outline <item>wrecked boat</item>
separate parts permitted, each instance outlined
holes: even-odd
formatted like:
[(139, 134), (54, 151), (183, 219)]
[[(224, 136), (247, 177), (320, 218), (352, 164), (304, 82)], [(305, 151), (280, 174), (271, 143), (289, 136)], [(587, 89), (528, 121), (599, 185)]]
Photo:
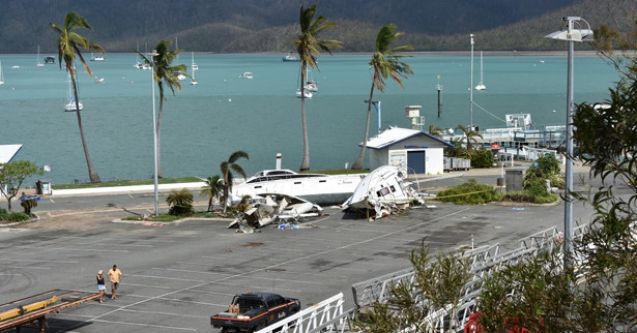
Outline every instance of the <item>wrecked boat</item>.
[(318, 205), (298, 197), (276, 193), (264, 193), (252, 198), (250, 204), (241, 215), (234, 219), (228, 226), (228, 228), (238, 227), (240, 232), (249, 233), (275, 222), (290, 223), (297, 223), (307, 218), (322, 216), (323, 209)]
[(410, 204), (415, 202), (423, 204), (423, 202), (414, 186), (414, 184), (406, 180), (406, 176), (399, 168), (392, 166), (381, 166), (368, 174), (359, 184), (352, 195), (342, 204), (341, 208), (345, 211), (351, 212), (358, 211), (372, 212), (372, 217), (379, 218), (391, 214), (409, 207)]
[(276, 169), (272, 170), (264, 170), (249, 178), (244, 182), (233, 186), (232, 193), (233, 201), (239, 201), (242, 197), (247, 196), (251, 197), (260, 196), (267, 193), (278, 193), (301, 198), (320, 205), (337, 204), (341, 203), (354, 193), (354, 191), (365, 175), (365, 174), (330, 175), (318, 174), (300, 174), (288, 169)]

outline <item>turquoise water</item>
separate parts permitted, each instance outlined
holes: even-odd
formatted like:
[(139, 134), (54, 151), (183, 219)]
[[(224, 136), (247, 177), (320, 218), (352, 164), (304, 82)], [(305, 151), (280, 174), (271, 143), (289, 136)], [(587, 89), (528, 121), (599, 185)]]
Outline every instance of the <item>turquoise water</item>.
[[(277, 152), (283, 153), (284, 167), (295, 169), (300, 165), (302, 150), (299, 100), (294, 93), (298, 85), (298, 63), (281, 63), (281, 55), (226, 55), (196, 54), (198, 86), (191, 86), (187, 80), (175, 96), (168, 92), (161, 133), (161, 167), (163, 176), (208, 176), (219, 173), (218, 166), (231, 152), (241, 149), (250, 153), (250, 160), (240, 162), (249, 173), (274, 166), (274, 157)], [(18, 158), (52, 166), (48, 176), (56, 184), (88, 179), (75, 114), (62, 111), (67, 95), (67, 76), (57, 65), (36, 66), (36, 55), (0, 55), (7, 84), (0, 86), (0, 144), (24, 144)], [(83, 118), (91, 155), (98, 172), (103, 179), (151, 177), (153, 168), (152, 141), (152, 109), (150, 72), (134, 69), (135, 54), (108, 54), (105, 62), (90, 62), (96, 77), (104, 78), (104, 82), (99, 84), (84, 74), (80, 75), (80, 96), (84, 105)], [(320, 91), (306, 103), (309, 126), (311, 165), (313, 169), (340, 168), (355, 159), (362, 136), (364, 118), (370, 85), (369, 55), (337, 55), (320, 57), (320, 71), (311, 74), (319, 83)], [(484, 56), (484, 79), (488, 90), (474, 93), (474, 100), (490, 113), (474, 106), (473, 121), (482, 128), (505, 126), (501, 119), (508, 113), (531, 113), (536, 126), (565, 123), (566, 60), (564, 56)], [(415, 74), (404, 81), (404, 90), (389, 81), (386, 91), (375, 96), (382, 101), (382, 125), (410, 126), (404, 115), (404, 105), (422, 104), (427, 127), (431, 124), (446, 128), (469, 123), (469, 57), (429, 55), (409, 58)], [(609, 87), (619, 78), (613, 68), (594, 55), (575, 59), (575, 97), (577, 102), (597, 102), (607, 99)], [(443, 87), (443, 110), (440, 118), (436, 117), (436, 75), (440, 75)], [(479, 80), (479, 57), (475, 58), (474, 86)], [(239, 77), (245, 71), (254, 72), (254, 79), (248, 80)], [(182, 54), (180, 63), (190, 64), (190, 54)], [(371, 132), (376, 133), (375, 114)]]

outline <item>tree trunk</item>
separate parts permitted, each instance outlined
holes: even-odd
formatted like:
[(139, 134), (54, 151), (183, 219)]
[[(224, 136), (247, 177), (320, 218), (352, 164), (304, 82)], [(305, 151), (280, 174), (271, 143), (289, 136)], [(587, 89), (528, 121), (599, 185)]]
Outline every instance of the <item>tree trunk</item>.
[(372, 84), (368, 101), (368, 106), (365, 123), (364, 134), (362, 144), (356, 161), (352, 165), (352, 169), (364, 169), (364, 162), (367, 145), (367, 142), (369, 138), (369, 131), (371, 119), (371, 109), (373, 101), (374, 85), (372, 82)]
[(74, 70), (70, 72), (71, 78), (72, 83), (76, 109), (75, 110), (76, 115), (83, 149), (88, 169), (90, 182), (94, 183), (101, 182), (101, 180), (95, 169), (90, 156), (84, 132), (81, 114), (79, 106), (79, 98), (77, 88), (77, 84)]
[(305, 99), (304, 92), (305, 72), (308, 65), (302, 60), (301, 71), (301, 88), (300, 86), (301, 94), (301, 117), (303, 137), (303, 156), (301, 165), (299, 169), (301, 171), (306, 171), (310, 169), (310, 164), (309, 141), (308, 131), (307, 124), (307, 119), (305, 111)]
[(207, 211), (210, 212), (212, 211), (213, 202), (213, 198), (211, 195), (209, 198)]

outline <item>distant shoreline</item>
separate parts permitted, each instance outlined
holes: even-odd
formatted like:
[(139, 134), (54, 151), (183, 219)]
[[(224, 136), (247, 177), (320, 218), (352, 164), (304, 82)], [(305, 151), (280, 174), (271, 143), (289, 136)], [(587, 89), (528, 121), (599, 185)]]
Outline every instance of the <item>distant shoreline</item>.
[[(562, 51), (482, 51), (484, 55), (489, 56), (566, 56), (567, 52), (566, 49)], [(468, 51), (419, 51), (407, 52), (404, 54), (419, 56), (467, 56), (471, 53)], [(233, 55), (231, 54), (250, 55), (280, 55), (282, 56), (288, 53), (282, 52), (244, 52), (246, 53), (236, 52), (224, 53), (208, 51), (199, 51), (193, 53), (198, 54)], [(575, 56), (598, 56), (598, 52), (593, 50), (575, 50)], [(333, 55), (368, 55), (372, 52), (334, 52)], [(111, 52), (107, 52), (104, 54), (134, 54), (137, 52), (126, 52), (115, 51)], [(1, 55), (30, 55), (34, 53), (5, 53)], [(43, 57), (53, 53), (50, 52), (42, 52)], [(475, 50), (474, 55), (480, 53)], [(182, 49), (181, 53), (185, 53)]]

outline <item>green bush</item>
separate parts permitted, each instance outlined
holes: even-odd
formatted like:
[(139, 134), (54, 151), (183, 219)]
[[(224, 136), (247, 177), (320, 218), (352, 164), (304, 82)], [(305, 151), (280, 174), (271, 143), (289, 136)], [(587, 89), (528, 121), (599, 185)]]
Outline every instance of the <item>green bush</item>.
[(471, 152), (470, 154), (471, 166), (474, 168), (488, 168), (492, 167), (495, 161), (493, 155), (492, 151), (485, 149), (478, 149)]
[(9, 213), (5, 211), (7, 210), (2, 209), (0, 211), (0, 221), (5, 222), (17, 222), (26, 221), (32, 218), (28, 215), (24, 213), (20, 212), (13, 212)]
[(436, 199), (443, 202), (451, 202), (457, 204), (482, 204), (494, 201), (498, 201), (501, 200), (501, 194), (495, 191), (495, 190), (492, 186), (478, 183), (474, 178), (465, 183), (452, 187), (447, 190), (438, 193)]
[(193, 197), (192, 193), (188, 190), (184, 188), (180, 190), (174, 190), (170, 192), (166, 199), (166, 201), (169, 206), (169, 214), (178, 216), (189, 215), (193, 213)]
[(552, 203), (556, 202), (559, 198), (556, 194), (551, 193), (547, 193), (542, 195), (535, 195), (527, 191), (517, 191), (515, 192), (509, 192), (504, 195), (503, 200), (515, 202), (526, 203), (544, 204), (548, 203)]

